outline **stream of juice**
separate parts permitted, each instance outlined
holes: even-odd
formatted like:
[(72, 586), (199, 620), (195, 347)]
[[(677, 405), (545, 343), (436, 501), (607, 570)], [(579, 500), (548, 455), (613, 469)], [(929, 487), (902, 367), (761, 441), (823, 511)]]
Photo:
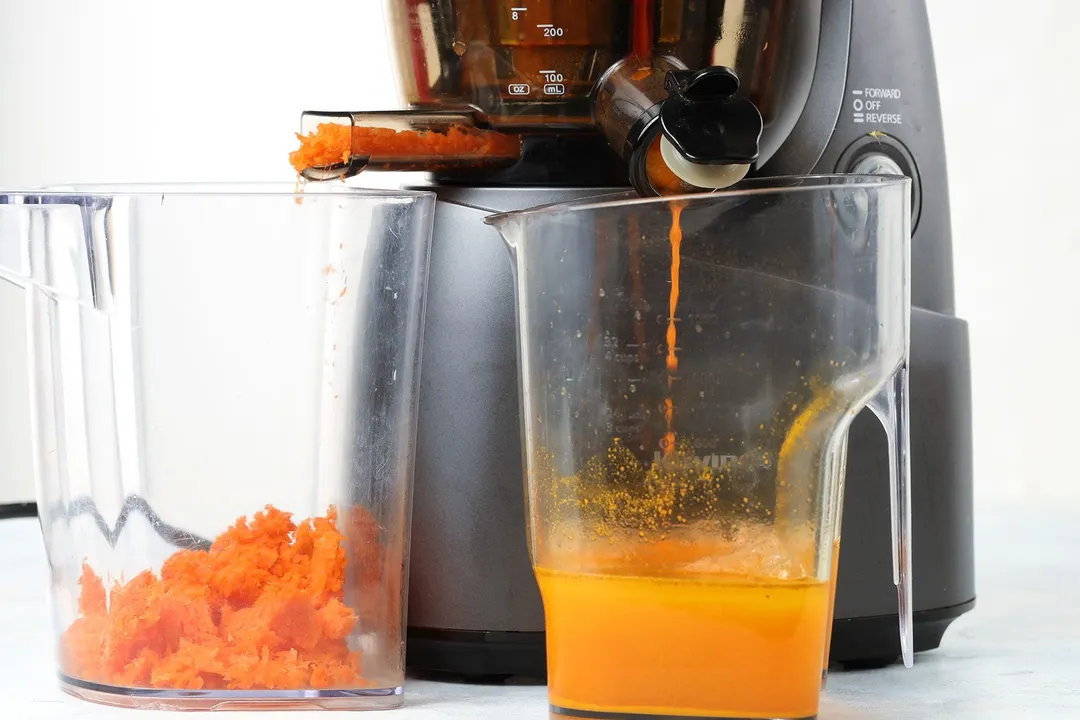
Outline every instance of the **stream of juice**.
[(683, 238), (681, 226), (681, 215), (684, 203), (674, 203), (672, 207), (672, 223), (669, 233), (669, 239), (671, 247), (670, 289), (669, 296), (669, 314), (666, 334), (667, 354), (666, 359), (668, 394), (664, 401), (665, 434), (661, 441), (661, 449), (666, 456), (675, 448), (675, 435), (673, 427), (674, 404), (670, 393), (678, 366), (676, 347), (677, 340), (676, 313), (679, 296), (679, 280), (681, 243)]
[(544, 602), (547, 638), (549, 699), (554, 713), (574, 716), (575, 712), (660, 714), (669, 717), (810, 718), (817, 714), (829, 592), (828, 583), (812, 580), (761, 580), (737, 575), (677, 578), (581, 574), (537, 568), (536, 573)]

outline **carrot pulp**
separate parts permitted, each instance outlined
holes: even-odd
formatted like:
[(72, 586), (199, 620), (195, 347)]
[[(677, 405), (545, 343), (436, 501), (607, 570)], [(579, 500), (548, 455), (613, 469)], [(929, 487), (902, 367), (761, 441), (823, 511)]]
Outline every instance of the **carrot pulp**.
[(379, 582), (382, 550), (377, 544), (374, 521), (366, 510), (358, 506), (349, 517), (350, 541), (362, 567), (348, 568), (344, 534), (339, 530), (336, 509), (296, 525), (289, 514), (269, 506), (249, 522), (243, 517), (215, 540), (209, 550), (181, 550), (168, 557), (158, 575), (148, 570), (123, 583), (118, 581), (107, 591), (102, 578), (84, 561), (80, 582), (79, 615), (60, 637), (60, 663), (65, 675), (107, 685), (178, 689), (289, 689), (362, 687), (368, 684), (361, 674), (361, 657), (346, 641), (359, 620), (356, 611), (344, 602), (346, 583), (374, 593), (380, 589), (361, 587)]

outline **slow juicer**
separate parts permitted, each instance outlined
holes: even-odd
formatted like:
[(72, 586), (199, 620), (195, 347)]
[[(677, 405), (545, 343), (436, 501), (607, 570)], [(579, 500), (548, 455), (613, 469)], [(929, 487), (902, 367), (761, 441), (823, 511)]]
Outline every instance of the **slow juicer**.
[[(526, 551), (512, 273), (502, 239), (481, 220), (488, 214), (605, 193), (631, 185), (644, 195), (699, 191), (731, 184), (742, 177), (829, 173), (905, 174), (913, 179), (911, 419), (915, 649), (936, 649), (949, 623), (974, 605), (970, 380), (967, 325), (954, 315), (952, 258), (944, 144), (930, 35), (925, 3), (900, 0), (388, 0), (388, 16), (399, 81), (411, 109), (402, 112), (304, 114), (307, 127), (330, 119), (350, 125), (438, 130), (457, 125), (521, 140), (507, 152), (413, 156), (356, 152), (334, 165), (304, 172), (311, 178), (335, 177), (365, 170), (431, 170), (438, 195), (422, 366), (408, 614), (408, 664), (415, 669), (478, 677), (544, 674), (544, 612)], [(890, 548), (886, 440), (875, 419), (865, 412), (851, 426), (831, 660), (846, 664), (883, 665), (900, 656)]]

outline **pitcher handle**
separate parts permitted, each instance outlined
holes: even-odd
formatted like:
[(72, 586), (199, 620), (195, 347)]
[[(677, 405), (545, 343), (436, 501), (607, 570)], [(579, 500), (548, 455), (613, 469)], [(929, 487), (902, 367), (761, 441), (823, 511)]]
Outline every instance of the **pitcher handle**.
[(911, 483), (909, 413), (909, 371), (906, 359), (868, 405), (884, 427), (888, 442), (893, 570), (893, 581), (897, 588), (901, 648), (904, 665), (909, 668), (913, 666), (913, 613), (911, 539)]

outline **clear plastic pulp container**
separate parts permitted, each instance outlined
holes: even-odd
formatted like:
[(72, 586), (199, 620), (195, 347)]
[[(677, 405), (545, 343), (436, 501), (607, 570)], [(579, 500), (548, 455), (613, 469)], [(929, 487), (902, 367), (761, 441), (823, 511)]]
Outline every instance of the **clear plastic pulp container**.
[(258, 186), (112, 186), (0, 194), (0, 276), (25, 288), (29, 317), (34, 457), (40, 518), (51, 569), (51, 599), (61, 683), (67, 692), (107, 704), (175, 709), (264, 707), (325, 708), (397, 707), (404, 702), (404, 607), (420, 350), (434, 198), (430, 193), (361, 191), (309, 186), (304, 193)]

